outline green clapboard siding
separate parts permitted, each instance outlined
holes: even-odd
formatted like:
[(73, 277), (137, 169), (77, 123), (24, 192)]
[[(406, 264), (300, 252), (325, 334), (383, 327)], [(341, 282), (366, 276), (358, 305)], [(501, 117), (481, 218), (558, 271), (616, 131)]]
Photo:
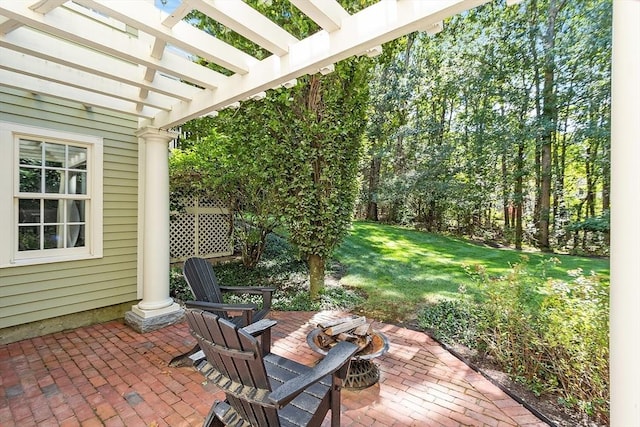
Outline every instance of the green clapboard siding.
[(3, 328), (128, 302), (136, 299), (137, 281), (137, 236), (138, 148), (135, 133), (137, 126), (136, 118), (95, 108), (88, 111), (79, 104), (32, 94), (0, 86), (0, 120), (20, 124), (102, 137), (104, 142), (103, 247), (103, 258), (96, 259), (4, 268), (0, 269), (0, 329)]

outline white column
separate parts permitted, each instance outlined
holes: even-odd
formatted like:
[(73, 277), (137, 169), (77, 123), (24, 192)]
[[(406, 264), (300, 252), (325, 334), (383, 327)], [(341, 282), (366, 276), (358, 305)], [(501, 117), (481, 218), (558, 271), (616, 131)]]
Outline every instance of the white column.
[(640, 0), (613, 0), (612, 100), (612, 124), (611, 145), (612, 149), (611, 232), (611, 282), (610, 317), (611, 427), (640, 426), (640, 364), (637, 359), (640, 335), (640, 216), (637, 211), (640, 204), (640, 52), (638, 45), (640, 38)]
[(140, 237), (142, 241), (141, 252), (138, 256), (141, 270), (139, 278), (142, 282), (142, 300), (125, 316), (125, 320), (135, 329), (143, 332), (171, 324), (182, 315), (182, 309), (169, 295), (170, 242), (168, 148), (168, 143), (177, 136), (171, 132), (152, 128), (142, 128), (136, 133), (142, 146), (140, 152), (143, 157), (143, 182), (140, 187), (142, 204), (139, 208), (143, 211)]

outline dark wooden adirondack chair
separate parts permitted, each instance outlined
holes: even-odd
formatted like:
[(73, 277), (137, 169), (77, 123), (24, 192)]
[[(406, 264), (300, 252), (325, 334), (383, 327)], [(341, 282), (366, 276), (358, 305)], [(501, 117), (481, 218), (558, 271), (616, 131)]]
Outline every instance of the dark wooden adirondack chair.
[(192, 332), (206, 356), (206, 360), (200, 362), (197, 367), (206, 377), (226, 392), (226, 401), (215, 401), (205, 422), (204, 426), (252, 426), (267, 427), (290, 426), (320, 426), (329, 410), (331, 410), (331, 426), (340, 426), (340, 393), (342, 382), (347, 373), (350, 360), (359, 348), (350, 342), (341, 342), (332, 348), (318, 364), (311, 368), (272, 353), (264, 354), (255, 335), (272, 327), (277, 322), (266, 319), (243, 328), (213, 314), (199, 310), (188, 309), (186, 317)]
[[(194, 296), (194, 300), (185, 302), (186, 307), (195, 308), (214, 313), (221, 318), (226, 319), (239, 326), (243, 327), (264, 318), (271, 308), (272, 294), (276, 289), (265, 287), (238, 286), (232, 287), (219, 285), (211, 263), (205, 259), (197, 257), (191, 257), (185, 261), (183, 268), (183, 274)], [(262, 307), (252, 304), (229, 304), (223, 302), (223, 293), (258, 295), (262, 296)], [(200, 349), (198, 344), (189, 351), (173, 358), (170, 362), (169, 366), (179, 366), (189, 360), (189, 356), (197, 353)], [(263, 344), (265, 351), (269, 351), (270, 341), (265, 338)]]

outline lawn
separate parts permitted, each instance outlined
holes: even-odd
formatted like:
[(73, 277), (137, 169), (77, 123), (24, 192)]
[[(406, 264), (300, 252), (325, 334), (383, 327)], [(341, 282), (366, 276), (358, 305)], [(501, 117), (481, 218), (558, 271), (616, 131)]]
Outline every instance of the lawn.
[(462, 284), (471, 295), (477, 285), (466, 269), (481, 267), (494, 277), (506, 274), (512, 265), (520, 262), (523, 256), (528, 256), (531, 274), (543, 275), (541, 263), (553, 257), (560, 261), (556, 264), (545, 263), (547, 276), (559, 279), (569, 279), (568, 272), (579, 268), (588, 274), (592, 271), (603, 277), (605, 281), (609, 281), (609, 259), (591, 258), (494, 248), (461, 239), (432, 234), (401, 227), (367, 222), (354, 222), (352, 229), (333, 256), (345, 267), (346, 271), (340, 282), (345, 286), (356, 288), (367, 295), (366, 301), (360, 309), (369, 316), (385, 321), (402, 322), (413, 318), (421, 305), (444, 299), (458, 299), (463, 296), (458, 290)]

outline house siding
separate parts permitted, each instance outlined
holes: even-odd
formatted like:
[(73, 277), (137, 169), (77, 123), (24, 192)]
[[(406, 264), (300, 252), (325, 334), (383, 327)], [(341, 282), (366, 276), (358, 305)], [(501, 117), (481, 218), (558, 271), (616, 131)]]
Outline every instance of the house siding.
[[(0, 121), (101, 137), (103, 141), (103, 258), (34, 265), (0, 268), (0, 329), (134, 301), (137, 297), (137, 272), (138, 144), (135, 136), (138, 119), (100, 109), (86, 109), (80, 104), (54, 99), (0, 86)], [(2, 153), (8, 151), (6, 147), (2, 147)], [(0, 203), (12, 203), (2, 199)]]

